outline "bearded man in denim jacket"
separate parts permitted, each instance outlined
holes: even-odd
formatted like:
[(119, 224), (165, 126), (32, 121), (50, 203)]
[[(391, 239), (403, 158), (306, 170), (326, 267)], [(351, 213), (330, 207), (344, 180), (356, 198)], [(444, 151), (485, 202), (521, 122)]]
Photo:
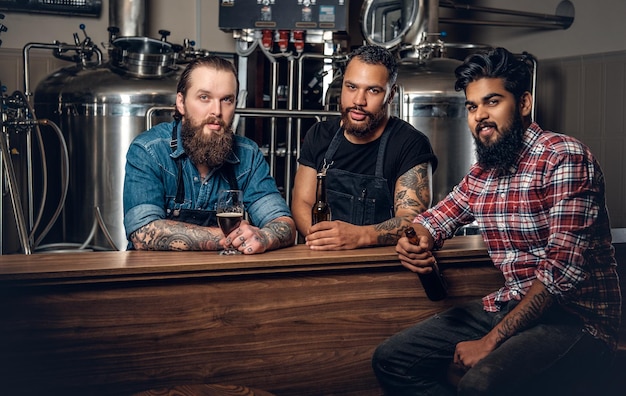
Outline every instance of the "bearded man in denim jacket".
[[(124, 188), (124, 222), (130, 249), (145, 250), (219, 250), (230, 245), (244, 254), (253, 254), (292, 245), (295, 239), (295, 225), (288, 207), (269, 172), (269, 167), (258, 147), (252, 140), (234, 134), (231, 127), (234, 116), (238, 86), (237, 73), (232, 63), (220, 57), (210, 56), (193, 60), (182, 73), (177, 89), (175, 122), (160, 124), (136, 137), (128, 150)], [(216, 208), (218, 192), (226, 189), (241, 189), (248, 219), (228, 235), (223, 235), (216, 222)]]

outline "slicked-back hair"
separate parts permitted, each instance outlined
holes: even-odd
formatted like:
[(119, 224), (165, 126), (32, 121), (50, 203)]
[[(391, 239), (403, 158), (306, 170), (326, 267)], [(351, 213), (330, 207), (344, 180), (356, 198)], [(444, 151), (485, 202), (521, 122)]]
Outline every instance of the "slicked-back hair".
[(515, 55), (503, 48), (497, 48), (490, 50), (476, 53), (468, 56), (462, 64), (455, 71), (456, 78), (455, 89), (457, 91), (465, 90), (470, 83), (483, 78), (500, 78), (504, 80), (504, 87), (518, 101), (524, 93), (531, 90), (531, 68), (527, 61), (533, 58), (531, 55), (524, 53), (522, 59), (518, 59)]
[(352, 51), (348, 56), (349, 59), (348, 64), (355, 58), (357, 58), (364, 63), (374, 65), (382, 65), (388, 70), (388, 81), (391, 87), (396, 83), (398, 72), (398, 64), (396, 59), (392, 53), (383, 47), (374, 45), (364, 45)]
[[(239, 84), (237, 71), (233, 63), (219, 56), (209, 55), (209, 56), (197, 58), (193, 60), (186, 66), (179, 79), (177, 87), (177, 93), (181, 93), (185, 98), (189, 86), (191, 73), (196, 69), (200, 67), (207, 67), (219, 71), (231, 72), (235, 78), (236, 82), (236, 90), (235, 95), (237, 95), (239, 91)], [(176, 108), (174, 116), (175, 120), (179, 120), (183, 117)]]

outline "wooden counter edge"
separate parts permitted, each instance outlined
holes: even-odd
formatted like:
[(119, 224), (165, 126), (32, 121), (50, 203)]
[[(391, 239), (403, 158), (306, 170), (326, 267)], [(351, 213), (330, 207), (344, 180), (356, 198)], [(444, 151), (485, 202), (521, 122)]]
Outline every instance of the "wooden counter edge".
[[(394, 246), (378, 247), (344, 251), (311, 251), (305, 244), (255, 255), (221, 256), (214, 252), (155, 252), (137, 251), (68, 253), (47, 253), (41, 254), (0, 256), (0, 286), (5, 287), (44, 285), (136, 281), (156, 279), (170, 279), (233, 276), (293, 272), (302, 272), (400, 266)], [(490, 260), (482, 240), (479, 236), (460, 236), (447, 241), (443, 249), (434, 253), (440, 265), (444, 267), (449, 264), (461, 264), (467, 262), (489, 262)]]

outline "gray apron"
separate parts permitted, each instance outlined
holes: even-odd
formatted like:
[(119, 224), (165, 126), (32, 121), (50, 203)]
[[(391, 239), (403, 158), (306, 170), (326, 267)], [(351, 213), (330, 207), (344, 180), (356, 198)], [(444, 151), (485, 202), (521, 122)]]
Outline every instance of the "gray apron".
[(339, 220), (358, 225), (368, 225), (381, 223), (393, 217), (393, 199), (383, 172), (384, 154), (391, 131), (386, 128), (381, 137), (375, 168), (375, 175), (368, 175), (358, 174), (339, 169), (332, 168), (332, 160), (340, 144), (342, 128), (339, 127), (324, 156), (324, 164), (330, 164), (326, 169), (327, 181), (327, 198), (331, 208), (332, 220)]

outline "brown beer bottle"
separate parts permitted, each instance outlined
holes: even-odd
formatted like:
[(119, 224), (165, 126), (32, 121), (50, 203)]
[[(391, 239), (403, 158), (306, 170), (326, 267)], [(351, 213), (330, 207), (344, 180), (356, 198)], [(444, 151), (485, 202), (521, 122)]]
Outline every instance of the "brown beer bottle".
[[(417, 273), (428, 298), (433, 301), (438, 301), (447, 297), (447, 285), (440, 272), (437, 263), (435, 262), (430, 273), (424, 274)], [(419, 241), (413, 228), (409, 227), (404, 231), (406, 236), (412, 244), (417, 245)]]
[(317, 174), (316, 201), (312, 208), (312, 225), (322, 221), (331, 221), (331, 210), (329, 205), (327, 201), (326, 188), (326, 175), (321, 172)]

